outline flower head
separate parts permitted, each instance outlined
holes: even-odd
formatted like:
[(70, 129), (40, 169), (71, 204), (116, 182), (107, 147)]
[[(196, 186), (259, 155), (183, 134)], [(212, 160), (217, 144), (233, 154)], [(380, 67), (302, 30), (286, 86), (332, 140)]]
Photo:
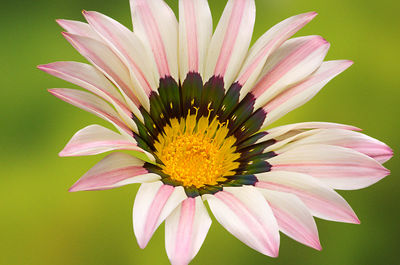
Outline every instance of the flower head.
[(380, 180), (390, 172), (380, 164), (391, 158), (392, 150), (381, 142), (358, 132), (357, 127), (325, 122), (306, 122), (265, 129), (274, 121), (308, 101), (328, 82), (351, 65), (351, 60), (323, 61), (330, 44), (320, 36), (308, 36), (288, 39), (316, 16), (314, 12), (293, 16), (278, 24), (262, 35), (249, 50), (255, 19), (255, 0), (229, 0), (216, 29), (213, 34), (211, 14), (206, 0), (179, 0), (179, 24), (171, 9), (161, 0), (131, 0), (133, 31), (105, 15), (95, 12), (82, 12), (88, 23), (66, 20), (57, 21), (67, 31), (62, 34), (91, 64), (72, 62), (59, 62), (38, 66), (41, 70), (80, 86), (88, 91), (69, 89), (49, 89), (50, 93), (71, 104), (88, 111), (112, 123), (119, 133), (97, 125), (91, 125), (77, 132), (61, 152), (61, 156), (93, 155), (115, 150), (131, 150), (131, 154), (114, 152), (105, 157), (72, 186), (70, 191), (109, 189), (133, 183), (141, 183), (134, 205), (133, 214), (134, 231), (140, 247), (144, 248), (159, 225), (165, 221), (166, 250), (172, 264), (188, 264), (199, 251), (212, 222), (203, 202), (207, 201), (214, 216), (228, 231), (250, 247), (268, 256), (277, 257), (279, 248), (279, 231), (312, 248), (321, 249), (317, 230), (313, 217), (342, 222), (359, 223), (358, 218), (349, 205), (334, 189), (352, 190), (366, 187)]

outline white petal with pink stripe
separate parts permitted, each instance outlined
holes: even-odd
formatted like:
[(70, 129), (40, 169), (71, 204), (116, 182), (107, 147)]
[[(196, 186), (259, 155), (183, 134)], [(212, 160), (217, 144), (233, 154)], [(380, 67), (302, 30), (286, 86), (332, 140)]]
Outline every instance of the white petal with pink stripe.
[(227, 230), (244, 243), (250, 247), (266, 255), (277, 258), (278, 254), (280, 241), (277, 222), (270, 207), (261, 194), (253, 187), (247, 186), (236, 188), (224, 188), (224, 190), (213, 195), (207, 195), (206, 198), (209, 204), (211, 210), (216, 218)]
[(176, 208), (166, 220), (165, 225), (165, 241), (167, 254), (170, 260), (172, 265), (186, 265), (191, 261), (198, 252), (207, 234), (212, 222), (200, 196), (195, 198), (187, 198)]
[(136, 183), (153, 182), (159, 180), (160, 176), (149, 172), (143, 167), (144, 163), (143, 161), (127, 154), (121, 153), (112, 153), (103, 159), (92, 168), (69, 189), (70, 192), (89, 190), (101, 190), (110, 189), (130, 184)]
[(174, 187), (169, 185), (165, 185), (160, 181), (152, 183), (145, 183), (141, 185), (135, 199), (133, 210), (133, 226), (135, 235), (139, 245), (142, 249), (145, 247), (151, 238), (154, 232), (158, 227), (184, 199), (188, 198), (187, 197), (182, 187)]

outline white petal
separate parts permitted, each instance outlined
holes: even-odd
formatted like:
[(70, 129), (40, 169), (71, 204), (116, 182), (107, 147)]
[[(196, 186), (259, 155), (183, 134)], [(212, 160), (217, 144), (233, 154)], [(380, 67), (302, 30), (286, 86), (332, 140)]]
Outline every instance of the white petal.
[(179, 0), (179, 45), (180, 79), (184, 81), (188, 72), (196, 72), (203, 76), (206, 54), (211, 38), (213, 29), (211, 12), (207, 2), (207, 0)]
[(306, 130), (315, 129), (339, 129), (350, 130), (361, 131), (361, 129), (353, 126), (335, 123), (325, 122), (304, 122), (298, 123), (290, 124), (272, 128), (266, 131), (267, 134), (256, 142), (257, 143), (280, 137), (281, 139), (286, 134), (290, 133), (302, 132)]
[(138, 109), (141, 105), (139, 100), (132, 89), (133, 85), (131, 79), (129, 71), (120, 59), (104, 44), (98, 41), (89, 38), (67, 33), (63, 33), (64, 37), (90, 62), (98, 69), (119, 88), (121, 92), (125, 97), (127, 104), (135, 115), (143, 121), (143, 117)]
[(102, 40), (98, 34), (86, 23), (79, 21), (68, 20), (62, 19), (57, 19), (56, 22), (69, 33), (82, 36), (84, 37), (88, 37), (99, 41), (103, 41)]
[(304, 79), (319, 68), (328, 51), (330, 45), (326, 40), (319, 36), (307, 36), (292, 39), (287, 41), (272, 54), (268, 60), (264, 68), (260, 79), (251, 92), (256, 99), (255, 106), (256, 109), (265, 105), (270, 100), (288, 87)]
[(320, 181), (308, 175), (300, 173), (280, 171), (274, 171), (258, 174), (256, 176), (260, 182), (256, 182), (256, 187), (261, 188), (289, 193), (293, 194), (300, 198), (314, 216), (324, 219), (341, 222), (356, 223), (360, 223), (356, 215), (347, 202), (337, 193), (331, 188)]
[(142, 249), (146, 246), (153, 234), (158, 227), (184, 199), (188, 198), (187, 197), (182, 187), (174, 187), (169, 185), (165, 185), (161, 182), (156, 182), (152, 183), (145, 183), (141, 185), (136, 196), (133, 209), (133, 222), (134, 232), (139, 245)]
[(255, 19), (255, 5), (254, 0), (229, 0), (225, 8), (212, 38), (209, 48), (206, 62), (205, 75), (205, 82), (214, 75), (224, 77), (225, 89), (228, 89), (234, 80), (239, 71), (248, 50), (252, 36)]
[(308, 209), (298, 197), (292, 194), (264, 189), (259, 189), (270, 205), (278, 224), (280, 230), (292, 238), (301, 243), (316, 249), (321, 250), (317, 227), (313, 218), (313, 217)]
[(309, 145), (299, 146), (289, 150), (272, 158), (267, 161), (272, 165), (272, 170), (283, 171), (290, 171), (304, 173), (310, 175), (319, 179), (335, 189), (343, 189), (347, 190), (364, 188), (373, 184), (389, 174), (388, 170), (375, 160), (365, 155), (354, 150), (337, 146), (317, 144)]
[(54, 89), (49, 89), (50, 93), (64, 101), (73, 105), (96, 115), (106, 120), (115, 125), (120, 132), (128, 135), (132, 135), (132, 132), (129, 128), (118, 116), (114, 109), (103, 100), (95, 95), (82, 91), (74, 89), (56, 88)]
[(84, 88), (98, 96), (101, 97), (113, 105), (116, 109), (118, 113), (122, 117), (124, 122), (133, 130), (137, 133), (137, 128), (132, 119), (132, 112), (126, 107), (126, 103), (117, 90), (100, 71), (87, 64), (76, 62), (56, 62), (45, 65), (39, 65), (38, 68), (43, 71)]
[(142, 41), (146, 47), (150, 47), (157, 65), (160, 77), (171, 76), (176, 80), (178, 80), (178, 24), (175, 15), (168, 5), (162, 0), (130, 0), (132, 15), (134, 32)]
[(267, 114), (267, 116), (262, 127), (264, 127), (291, 111), (301, 106), (315, 96), (329, 81), (352, 65), (353, 61), (342, 60), (344, 61), (330, 61), (324, 62), (318, 70), (305, 80), (297, 84), (280, 94), (271, 101), (266, 104), (263, 109)]
[(208, 201), (211, 210), (218, 221), (222, 225), (231, 233), (245, 244), (265, 255), (277, 258), (279, 250), (279, 229), (277, 223), (270, 207), (258, 190), (250, 186), (242, 186), (244, 187), (225, 188), (221, 191), (213, 195), (204, 196)]
[(237, 81), (243, 86), (240, 92), (240, 99), (242, 99), (252, 88), (260, 74), (270, 54), (276, 50), (280, 45), (308, 23), (318, 14), (314, 12), (310, 12), (291, 17), (277, 24), (261, 36), (255, 43), (250, 50), (238, 77)]
[(106, 128), (99, 125), (90, 125), (78, 131), (71, 139), (65, 147), (59, 154), (61, 156), (73, 156), (94, 155), (114, 150), (132, 150), (137, 151), (142, 153), (148, 157), (150, 161), (155, 161), (154, 157), (150, 154), (141, 148), (137, 146), (137, 144), (133, 137), (119, 134), (111, 130)]
[(167, 254), (172, 265), (186, 265), (191, 261), (198, 252), (205, 239), (211, 224), (211, 220), (203, 203), (200, 197), (188, 198), (182, 202), (180, 206), (178, 206), (166, 220), (165, 225), (165, 242)]
[[(133, 81), (139, 87), (135, 91), (142, 101), (149, 105), (148, 98), (150, 93), (158, 88), (158, 83), (159, 77), (155, 63), (152, 57), (149, 57), (143, 44), (135, 34), (124, 26), (111, 18), (96, 12), (84, 12), (85, 17), (93, 28), (104, 40), (110, 47), (124, 62), (129, 68)], [(150, 108), (147, 104), (146, 109)]]
[(301, 145), (314, 144), (323, 144), (340, 146), (352, 149), (369, 156), (382, 163), (390, 159), (394, 152), (385, 144), (378, 140), (361, 133), (342, 129), (316, 129), (308, 132), (304, 132), (296, 135), (288, 139), (290, 139), (289, 143), (277, 149), (274, 145), (270, 147), (278, 153), (282, 153)]
[(144, 161), (141, 160), (127, 154), (121, 153), (112, 153), (103, 159), (92, 168), (70, 188), (70, 192), (89, 190), (101, 190), (114, 188), (123, 186), (128, 184), (148, 182), (158, 181), (161, 177), (153, 173), (149, 173), (144, 167), (143, 169)]

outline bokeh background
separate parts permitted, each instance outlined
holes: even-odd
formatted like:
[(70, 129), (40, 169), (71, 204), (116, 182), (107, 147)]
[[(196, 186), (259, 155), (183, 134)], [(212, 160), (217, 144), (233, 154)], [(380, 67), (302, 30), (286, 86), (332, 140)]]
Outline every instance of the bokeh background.
[[(132, 204), (138, 187), (133, 185), (109, 191), (68, 193), (67, 189), (87, 170), (102, 157), (59, 158), (57, 154), (77, 130), (94, 123), (106, 125), (102, 120), (56, 99), (47, 92), (47, 88), (73, 86), (37, 70), (36, 65), (59, 60), (83, 60), (59, 34), (61, 30), (55, 22), (56, 17), (82, 20), (81, 9), (97, 10), (117, 19), (127, 26), (131, 26), (128, 0), (103, 1), (99, 0), (29, 0), (6, 1), (2, 0), (0, 12), (0, 55), (1, 93), (0, 116), (1, 121), (0, 186), (0, 265), (90, 265), (169, 264), (164, 249), (164, 227), (159, 229), (145, 250), (140, 250), (134, 238), (131, 223)], [(356, 64), (326, 86), (311, 102), (283, 118), (277, 124), (305, 121), (327, 121), (351, 124), (363, 128), (364, 132), (385, 142), (399, 154), (400, 108), (399, 44), (400, 40), (399, 2), (392, 0), (341, 0), (331, 1), (309, 0), (256, 0), (257, 14), (254, 38), (258, 37), (271, 26), (289, 16), (308, 11), (317, 11), (320, 15), (297, 35), (320, 34), (333, 44), (327, 59), (352, 59)], [(362, 190), (341, 193), (355, 209), (361, 221), (361, 226), (317, 220), (323, 249), (320, 253), (282, 236), (279, 258), (273, 259), (253, 251), (225, 231), (215, 220), (201, 250), (192, 264), (386, 264), (398, 264), (400, 186), (400, 163), (396, 156), (385, 165), (392, 170), (392, 174), (375, 185)], [(210, 0), (215, 25), (226, 1)], [(168, 0), (172, 7), (177, 11), (177, 0)]]

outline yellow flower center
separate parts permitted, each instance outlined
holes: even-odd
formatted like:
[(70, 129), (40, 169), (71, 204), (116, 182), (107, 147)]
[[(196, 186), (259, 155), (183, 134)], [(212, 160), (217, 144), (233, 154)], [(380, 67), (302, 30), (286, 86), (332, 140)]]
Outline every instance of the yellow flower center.
[(215, 118), (210, 124), (208, 117), (201, 117), (197, 122), (196, 115), (190, 115), (185, 119), (173, 119), (170, 121), (171, 125), (167, 125), (164, 129), (164, 133), (159, 136), (155, 145), (157, 157), (162, 161), (163, 165), (160, 165), (164, 173), (170, 176), (172, 180), (181, 182), (183, 186), (188, 187), (192, 186), (199, 188), (208, 185), (216, 185), (220, 182), (226, 181), (226, 176), (234, 175), (234, 170), (239, 166), (239, 162), (233, 162), (241, 156), (235, 152), (236, 148), (233, 145), (236, 140), (233, 136), (226, 137), (228, 133), (228, 129), (226, 124), (219, 124)]

